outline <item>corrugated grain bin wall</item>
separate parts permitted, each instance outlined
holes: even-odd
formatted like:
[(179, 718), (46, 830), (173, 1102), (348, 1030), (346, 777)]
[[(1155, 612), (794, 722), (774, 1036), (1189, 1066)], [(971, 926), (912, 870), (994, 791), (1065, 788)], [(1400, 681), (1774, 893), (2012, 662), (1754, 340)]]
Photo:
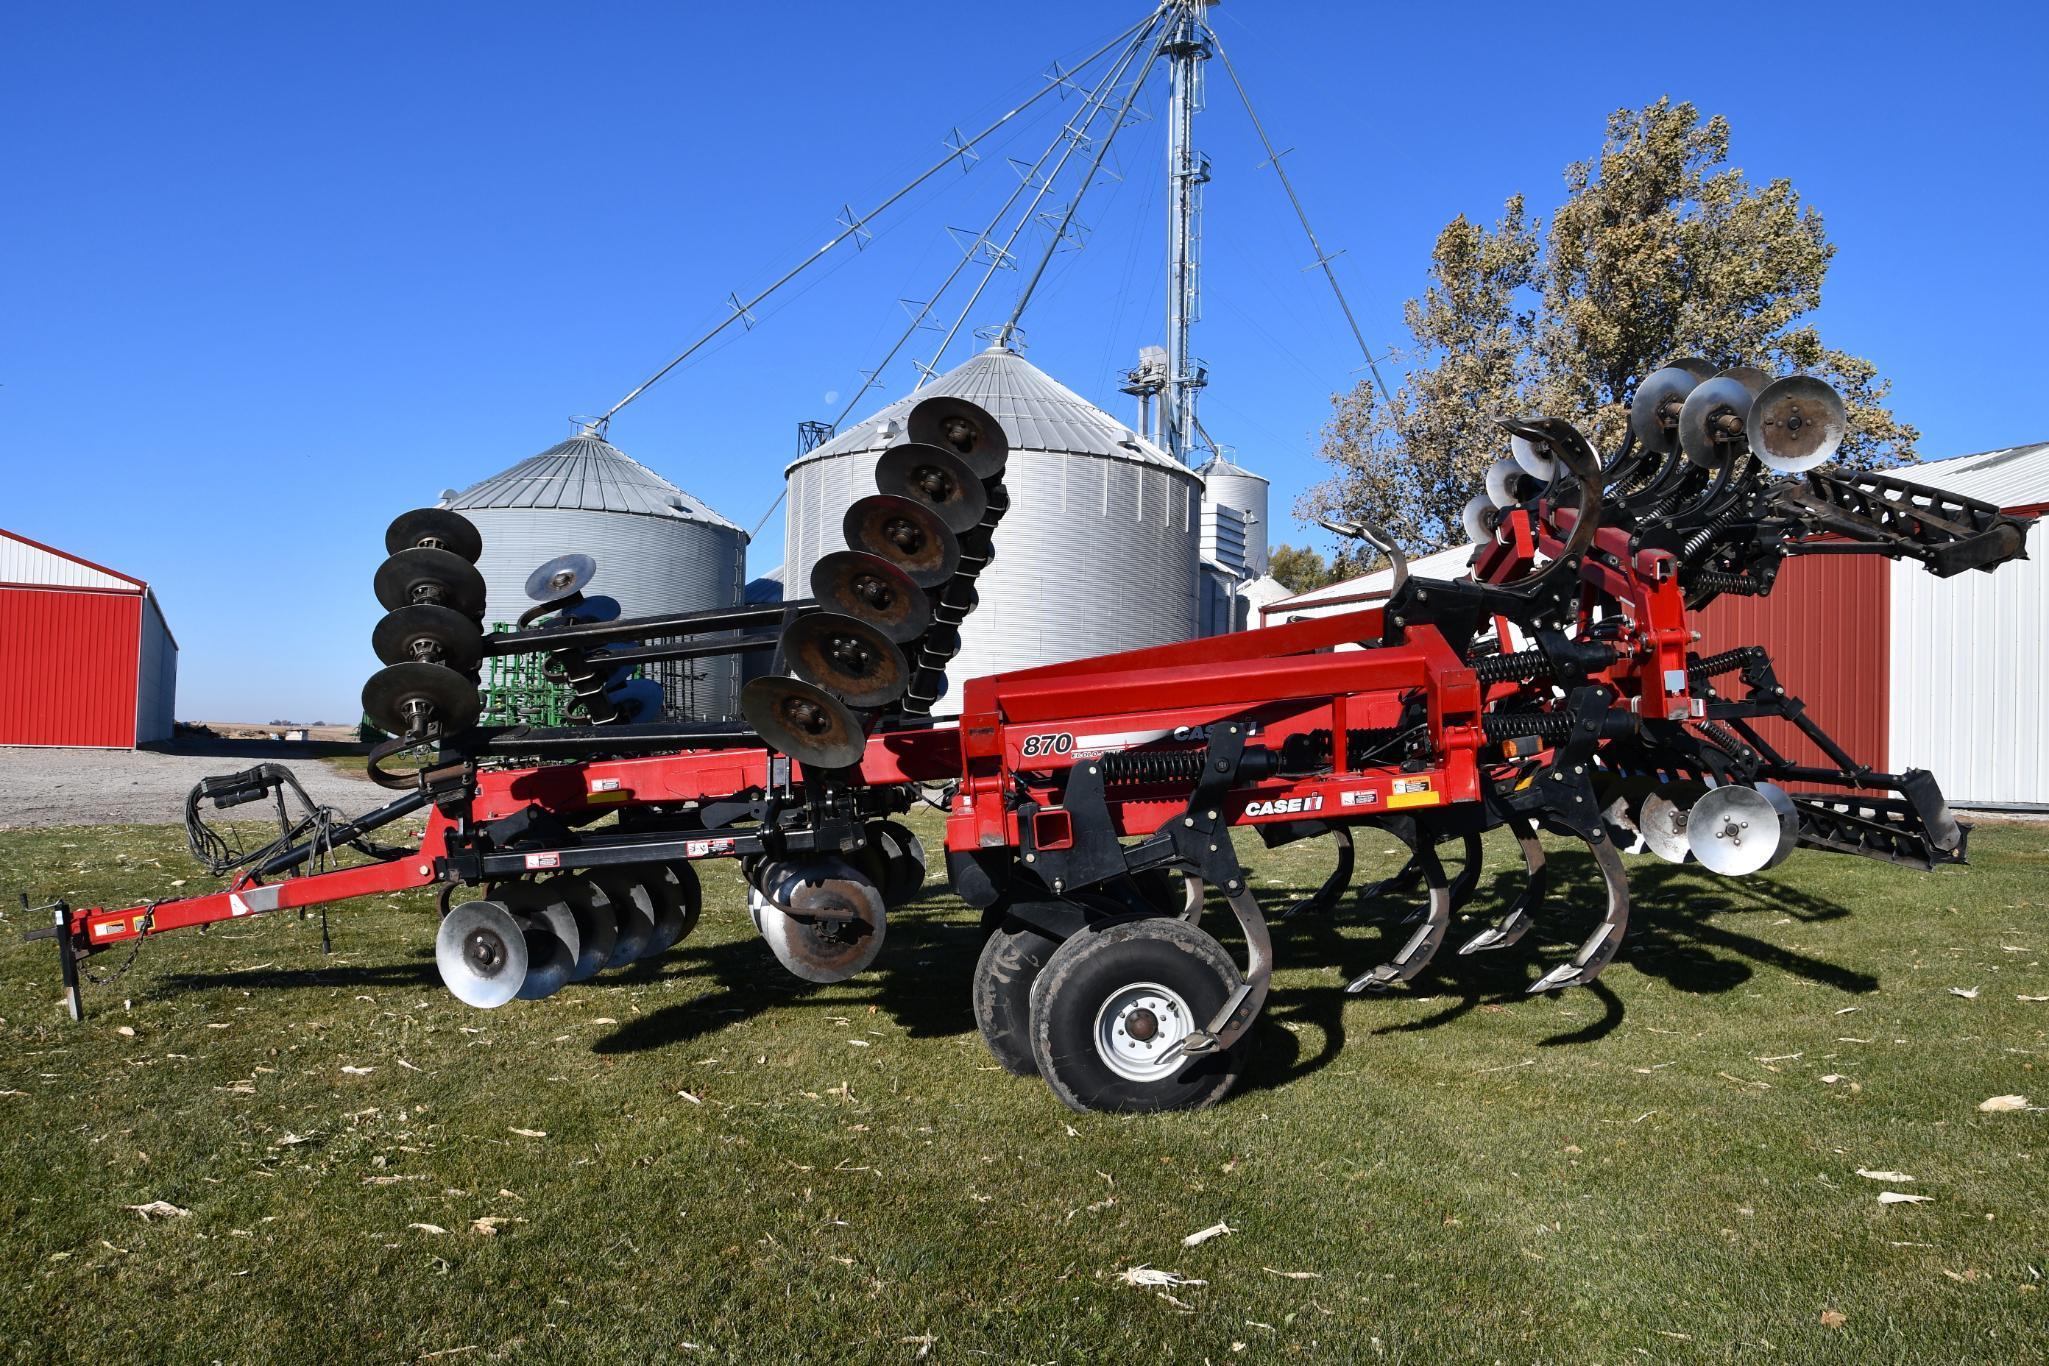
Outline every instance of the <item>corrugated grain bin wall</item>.
[[(1885, 766), (1888, 740), (1888, 693), (1891, 664), (1888, 563), (1872, 556), (1812, 556), (1787, 560), (1771, 595), (1764, 598), (1720, 597), (1697, 617), (1702, 639), (1694, 648), (1703, 656), (1747, 644), (1763, 645), (1771, 656), (1781, 685), (1806, 702), (1808, 714), (1857, 760), (1876, 769)], [(1796, 762), (1834, 767), (1831, 761), (1789, 723), (1771, 719), (1758, 723), (1760, 734)], [(1740, 696), (1740, 685), (1733, 674), (1720, 681), (1724, 691)]]
[(142, 601), (141, 593), (50, 590), (30, 587), (0, 589), (0, 744), (126, 748), (135, 743), (138, 646)]
[(2032, 559), (2002, 565), (1992, 574), (1969, 572), (1947, 579), (1935, 579), (1913, 561), (1891, 565), (1891, 657), (1893, 685), (1888, 764), (1895, 772), (1911, 766), (1934, 772), (1951, 803), (2049, 808), (2049, 631), (2049, 538), (2040, 526), (2030, 535)]

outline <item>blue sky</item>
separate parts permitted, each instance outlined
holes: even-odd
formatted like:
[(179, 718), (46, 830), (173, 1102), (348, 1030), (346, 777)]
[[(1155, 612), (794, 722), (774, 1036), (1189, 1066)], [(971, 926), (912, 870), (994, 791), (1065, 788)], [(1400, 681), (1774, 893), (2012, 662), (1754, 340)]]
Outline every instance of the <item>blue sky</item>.
[[(601, 412), (743, 296), (828, 240), (841, 205), (870, 208), (935, 156), (951, 127), (976, 128), (1032, 91), (1049, 60), (1082, 55), (1139, 15), (1141, 4), (1043, 0), (1036, 4), (12, 6), (1, 23), (0, 524), (150, 580), (181, 643), (181, 718), (353, 719), (377, 609), (369, 589), (388, 517), (511, 464), (567, 434), (569, 414)], [(1670, 94), (1731, 118), (1735, 161), (1757, 178), (1788, 177), (1823, 214), (1839, 250), (1819, 317), (1827, 340), (1876, 360), (1931, 458), (2049, 437), (2049, 420), (2032, 409), (2042, 358), (2049, 30), (2037, 6), (1783, 6), (1764, 33), (1734, 12), (1654, 22), (1641, 7), (1381, 6), (1226, 0), (1214, 20), (1289, 164), (1371, 341), (1392, 343), (1437, 229), (1455, 213), (1488, 218), (1518, 188), (1547, 214), (1564, 164), (1597, 148), (1605, 113)], [(1062, 109), (1049, 103), (966, 175), (950, 170), (882, 222), (865, 251), (843, 250), (613, 422), (616, 443), (747, 526), (769, 510), (800, 419), (835, 416), (957, 251), (945, 228), (980, 224), (1014, 182), (1005, 155), (1036, 156)], [(1332, 392), (1353, 383), (1360, 362), (1220, 71), (1197, 136), (1212, 160), (1200, 350), (1212, 369), (1203, 411), (1211, 433), (1276, 482), (1276, 512), (1320, 474), (1313, 447)], [(1119, 374), (1162, 327), (1162, 129), (1152, 122), (1119, 136), (1114, 181), (1084, 203), (1089, 247), (1060, 256), (1026, 319), (1029, 358), (1122, 416)], [(1004, 274), (968, 324), (1001, 321), (1018, 279)], [(780, 561), (779, 514), (752, 548), (755, 569)], [(912, 383), (902, 358), (855, 418)]]

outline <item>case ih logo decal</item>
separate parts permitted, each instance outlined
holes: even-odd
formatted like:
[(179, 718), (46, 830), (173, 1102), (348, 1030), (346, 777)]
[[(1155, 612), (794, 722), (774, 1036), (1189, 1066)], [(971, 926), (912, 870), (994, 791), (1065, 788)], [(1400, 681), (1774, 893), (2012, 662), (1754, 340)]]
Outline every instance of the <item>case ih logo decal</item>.
[(1320, 810), (1324, 804), (1321, 793), (1309, 796), (1255, 801), (1245, 807), (1245, 816), (1264, 816), (1305, 813)]
[[(1214, 725), (1201, 725), (1199, 726), (1176, 726), (1170, 735), (1175, 741), (1208, 743)], [(1263, 727), (1256, 721), (1241, 723), (1241, 733), (1248, 737), (1256, 736), (1262, 733)]]

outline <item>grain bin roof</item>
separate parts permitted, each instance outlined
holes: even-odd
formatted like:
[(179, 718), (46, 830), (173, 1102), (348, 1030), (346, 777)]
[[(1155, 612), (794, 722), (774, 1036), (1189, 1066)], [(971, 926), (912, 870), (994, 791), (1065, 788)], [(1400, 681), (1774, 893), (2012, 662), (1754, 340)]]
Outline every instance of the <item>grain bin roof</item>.
[(2034, 506), (2049, 501), (2049, 442), (1996, 450), (1907, 466), (1883, 472), (1959, 495), (1992, 503), (2004, 508)]
[(444, 505), (458, 510), (491, 508), (572, 509), (616, 512), (701, 522), (738, 531), (737, 526), (588, 429), (457, 494)]
[(1263, 482), (1269, 482), (1266, 477), (1237, 464), (1221, 454), (1216, 454), (1207, 462), (1197, 468), (1196, 472), (1206, 480), (1217, 475), (1257, 479)]
[(825, 458), (882, 450), (903, 441), (904, 420), (917, 401), (936, 396), (955, 396), (980, 405), (1005, 426), (1012, 449), (1115, 458), (1179, 469), (1186, 468), (1160, 448), (1012, 351), (993, 346), (936, 379), (916, 393), (891, 404), (799, 458), (789, 468)]

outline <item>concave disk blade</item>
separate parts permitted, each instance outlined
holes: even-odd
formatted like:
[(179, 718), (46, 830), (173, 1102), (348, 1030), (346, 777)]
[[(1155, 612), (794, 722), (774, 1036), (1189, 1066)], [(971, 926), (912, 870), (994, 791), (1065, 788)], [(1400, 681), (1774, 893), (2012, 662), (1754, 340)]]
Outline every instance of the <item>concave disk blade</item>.
[(881, 892), (871, 880), (841, 859), (824, 858), (780, 863), (776, 885), (751, 904), (762, 934), (780, 963), (795, 976), (812, 983), (841, 982), (870, 966), (881, 949), (886, 929), (885, 901)]
[(922, 890), (928, 871), (926, 852), (919, 837), (908, 827), (897, 821), (885, 821), (872, 828), (880, 839), (887, 858), (888, 879), (884, 886), (885, 903), (895, 907), (913, 899)]
[(606, 969), (622, 969), (636, 961), (646, 953), (656, 929), (656, 904), (652, 892), (642, 883), (637, 869), (618, 868), (596, 871), (590, 874), (605, 890), (615, 914), (616, 938)]
[(1497, 508), (1505, 508), (1524, 500), (1529, 477), (1512, 458), (1502, 458), (1488, 468), (1485, 478), (1485, 497)]
[(387, 613), (373, 630), (372, 646), (380, 661), (388, 665), (409, 662), (437, 662), (462, 674), (473, 674), (482, 659), (482, 634), (475, 620), (451, 608), (433, 604), (413, 604)]
[(1511, 435), (1512, 458), (1526, 474), (1548, 483), (1556, 475), (1556, 462), (1546, 447), (1541, 447), (1519, 435)]
[(1637, 440), (1655, 454), (1670, 454), (1678, 448), (1677, 416), (1684, 399), (1714, 372), (1702, 362), (1706, 374), (1696, 374), (1683, 362), (1652, 372), (1638, 387), (1630, 406), (1630, 427)]
[(474, 1007), (490, 1010), (515, 998), (528, 971), (528, 951), (523, 931), (505, 905), (489, 901), (473, 901), (454, 906), (442, 920), (436, 938), (436, 963), (445, 986), (461, 1001)]
[[(1743, 427), (1756, 396), (1741, 380), (1724, 375), (1699, 384), (1687, 397), (1680, 413), (1678, 431), (1682, 451), (1693, 464), (1707, 468), (1715, 468), (1744, 449), (1748, 442)], [(1733, 435), (1722, 431), (1719, 424), (1730, 420), (1739, 428)]]
[(1692, 857), (1687, 838), (1689, 809), (1706, 791), (1705, 785), (1689, 780), (1662, 784), (1645, 799), (1638, 813), (1637, 824), (1651, 852), (1667, 862), (1685, 863)]
[(442, 735), (456, 734), (474, 725), (482, 709), (475, 685), (461, 674), (440, 664), (416, 662), (390, 665), (371, 676), (360, 695), (364, 713), (379, 726), (395, 736), (409, 733), (408, 703), (420, 703), (428, 707), (429, 725), (437, 725)]
[(1464, 507), (1461, 518), (1463, 528), (1470, 541), (1475, 544), (1486, 544), (1496, 539), (1496, 529), (1498, 522), (1495, 506), (1485, 494), (1470, 499)]
[(457, 512), (441, 508), (421, 508), (400, 514), (388, 527), (385, 539), (388, 555), (412, 548), (429, 548), (445, 550), (474, 565), (482, 554), (482, 538), (474, 524)]
[(695, 869), (689, 862), (681, 860), (663, 864), (642, 866), (643, 882), (657, 899), (656, 930), (643, 957), (651, 957), (666, 951), (691, 933), (700, 918), (702, 899), (701, 887)]
[(742, 712), (749, 726), (771, 747), (809, 767), (828, 769), (850, 768), (860, 763), (867, 743), (858, 717), (843, 703), (819, 687), (794, 678), (764, 677), (751, 680), (742, 691)]
[(818, 612), (797, 618), (783, 634), (782, 648), (793, 672), (801, 679), (814, 684), (858, 708), (881, 708), (903, 696), (908, 684), (909, 666), (901, 651), (880, 630), (859, 619), (834, 612)]
[(1797, 815), (1793, 817), (1791, 835), (1782, 827), (1779, 807), (1762, 791), (1739, 784), (1727, 784), (1711, 790), (1695, 802), (1688, 815), (1686, 835), (1690, 852), (1710, 871), (1727, 876), (1745, 876), (1771, 866), (1789, 839), (1797, 839)]
[(892, 563), (921, 588), (937, 587), (952, 577), (958, 567), (961, 553), (958, 538), (930, 508), (912, 499), (877, 493), (860, 499), (849, 507), (842, 524), (848, 547), (875, 555)]
[(525, 581), (524, 590), (529, 599), (538, 603), (557, 601), (579, 592), (591, 581), (596, 571), (596, 563), (590, 555), (572, 552), (553, 558), (536, 567)]
[(545, 885), (521, 879), (494, 887), (493, 895), (511, 910), (524, 931), (529, 958), (527, 975), (517, 995), (522, 1000), (542, 999), (555, 993), (572, 978), (580, 951), (580, 934), (576, 920), (568, 904)]
[(960, 534), (982, 523), (990, 505), (986, 487), (962, 459), (942, 447), (912, 443), (892, 447), (879, 458), (875, 473), (876, 488), (883, 494), (908, 498), (930, 507), (949, 528)]
[(1802, 473), (1827, 462), (1842, 444), (1847, 428), (1845, 405), (1840, 395), (1829, 385), (1810, 376), (1789, 376), (1766, 386), (1750, 409), (1748, 430), (1751, 447), (1769, 468), (1783, 474)]
[(912, 442), (937, 446), (957, 454), (978, 478), (989, 479), (1003, 472), (1010, 449), (1006, 431), (988, 411), (969, 401), (951, 396), (936, 396), (919, 402), (906, 417), (906, 433)]
[(824, 555), (814, 564), (810, 579), (812, 594), (826, 610), (866, 621), (894, 643), (902, 644), (917, 639), (932, 622), (932, 606), (928, 595), (892, 562), (863, 551), (845, 550)]
[(389, 611), (419, 603), (436, 602), (473, 617), (480, 617), (485, 608), (486, 590), (483, 578), (472, 563), (449, 551), (425, 547), (404, 549), (389, 556), (376, 571), (373, 586), (378, 602)]
[(561, 897), (572, 912), (579, 934), (578, 955), (570, 981), (586, 981), (610, 963), (617, 938), (617, 922), (612, 903), (604, 888), (583, 873), (552, 879), (542, 886)]

